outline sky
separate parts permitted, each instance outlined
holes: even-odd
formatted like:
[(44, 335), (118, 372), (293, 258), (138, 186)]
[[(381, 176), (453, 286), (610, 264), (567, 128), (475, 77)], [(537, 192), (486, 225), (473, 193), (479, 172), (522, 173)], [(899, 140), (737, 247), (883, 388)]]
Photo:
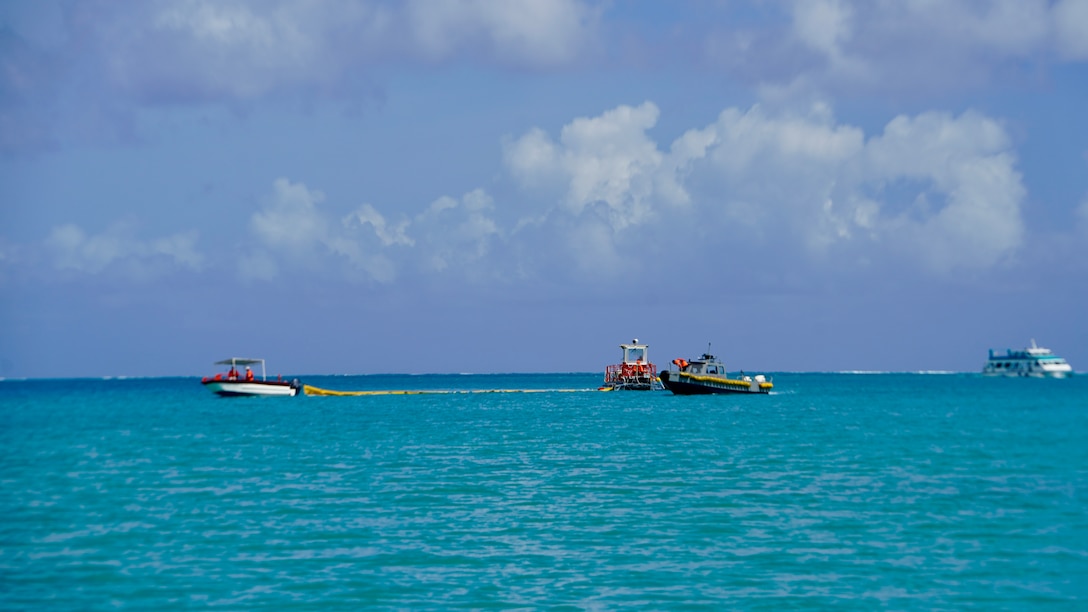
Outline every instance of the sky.
[(232, 356), (265, 358), (271, 374), (597, 372), (620, 359), (619, 345), (638, 337), (658, 366), (711, 349), (734, 371), (980, 371), (989, 349), (1048, 346), (1082, 372), (1088, 366), (1088, 0), (692, 0), (687, 2), (558, 0), (242, 0), (106, 1), (8, 0), (0, 4), (0, 377), (197, 376), (216, 372), (213, 361)]

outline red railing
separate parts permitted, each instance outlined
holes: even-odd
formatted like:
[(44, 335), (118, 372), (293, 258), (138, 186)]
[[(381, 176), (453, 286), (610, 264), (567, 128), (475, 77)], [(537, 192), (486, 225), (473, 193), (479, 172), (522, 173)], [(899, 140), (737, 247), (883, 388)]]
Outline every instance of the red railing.
[(628, 363), (611, 365), (606, 367), (604, 382), (611, 384), (641, 381), (653, 381), (657, 376), (656, 366), (651, 363), (627, 364)]

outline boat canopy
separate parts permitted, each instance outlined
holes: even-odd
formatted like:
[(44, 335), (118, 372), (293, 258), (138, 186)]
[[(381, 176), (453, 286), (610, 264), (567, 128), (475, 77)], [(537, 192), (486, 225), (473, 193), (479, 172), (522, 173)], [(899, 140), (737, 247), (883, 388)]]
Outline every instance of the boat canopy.
[(261, 373), (260, 371), (261, 380), (267, 380), (267, 375), (265, 365), (265, 361), (262, 359), (232, 357), (227, 359), (222, 360), (215, 362), (215, 365), (230, 365), (232, 369), (238, 366), (260, 365)]
[(264, 359), (240, 358), (230, 358), (215, 362), (215, 365), (230, 365), (234, 366), (239, 365), (244, 366), (264, 363)]

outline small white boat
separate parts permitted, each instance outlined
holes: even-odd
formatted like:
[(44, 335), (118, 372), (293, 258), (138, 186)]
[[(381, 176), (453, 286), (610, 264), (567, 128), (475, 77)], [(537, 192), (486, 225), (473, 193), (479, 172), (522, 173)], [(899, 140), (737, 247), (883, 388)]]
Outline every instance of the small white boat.
[[(294, 396), (302, 394), (302, 386), (298, 379), (287, 381), (278, 378), (274, 380), (267, 380), (264, 359), (230, 358), (215, 362), (215, 365), (230, 365), (230, 370), (225, 374), (218, 373), (212, 377), (206, 377), (201, 380), (203, 385), (217, 395), (225, 397), (240, 396)], [(252, 366), (260, 365), (260, 378), (253, 373)], [(243, 366), (244, 372), (237, 370)]]
[(995, 355), (994, 350), (990, 349), (989, 358), (982, 371), (983, 375), (992, 376), (1056, 378), (1064, 378), (1072, 374), (1072, 368), (1064, 359), (1056, 355), (1049, 349), (1037, 346), (1035, 340), (1031, 339), (1031, 346), (1021, 350), (1007, 350), (1005, 355)]

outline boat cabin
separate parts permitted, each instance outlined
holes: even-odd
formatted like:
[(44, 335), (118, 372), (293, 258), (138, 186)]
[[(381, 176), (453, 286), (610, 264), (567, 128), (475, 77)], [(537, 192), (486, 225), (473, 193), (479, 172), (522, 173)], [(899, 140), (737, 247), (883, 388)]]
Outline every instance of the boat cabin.
[(701, 357), (690, 362), (684, 359), (677, 359), (672, 362), (679, 367), (680, 371), (694, 375), (705, 375), (726, 376), (726, 370), (724, 364), (716, 357), (708, 353), (704, 353)]
[(631, 344), (621, 344), (620, 347), (623, 351), (623, 357), (622, 364), (635, 365), (643, 363), (648, 363), (647, 353), (648, 345), (639, 344), (636, 337)]
[(657, 377), (656, 366), (648, 361), (648, 345), (640, 344), (636, 337), (631, 343), (619, 345), (623, 352), (622, 363), (607, 366), (605, 376), (603, 388), (637, 390), (649, 390), (655, 388)]

